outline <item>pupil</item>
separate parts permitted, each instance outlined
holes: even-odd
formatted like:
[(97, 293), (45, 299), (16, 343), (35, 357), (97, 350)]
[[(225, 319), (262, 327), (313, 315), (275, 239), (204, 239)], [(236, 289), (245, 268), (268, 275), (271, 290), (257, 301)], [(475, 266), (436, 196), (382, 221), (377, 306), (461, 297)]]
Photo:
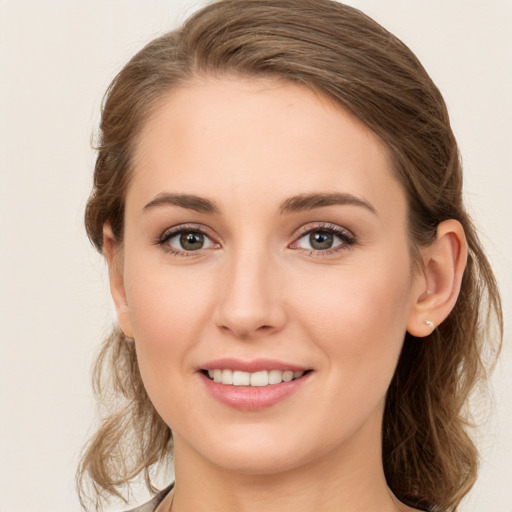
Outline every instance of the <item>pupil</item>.
[(316, 250), (323, 250), (331, 248), (333, 244), (333, 234), (326, 232), (315, 232), (310, 234), (310, 243), (312, 248)]
[(180, 236), (180, 243), (182, 247), (186, 250), (198, 250), (202, 248), (204, 244), (204, 236), (199, 233), (185, 233)]

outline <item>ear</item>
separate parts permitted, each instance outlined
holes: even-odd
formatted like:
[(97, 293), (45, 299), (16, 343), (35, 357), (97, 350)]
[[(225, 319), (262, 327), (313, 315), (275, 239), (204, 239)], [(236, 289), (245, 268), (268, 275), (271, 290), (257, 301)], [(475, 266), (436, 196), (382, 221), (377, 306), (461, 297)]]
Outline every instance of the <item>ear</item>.
[(119, 324), (124, 334), (129, 338), (133, 338), (133, 331), (126, 296), (124, 282), (121, 249), (118, 242), (116, 241), (110, 226), (106, 224), (103, 228), (103, 253), (108, 265), (110, 286), (111, 293), (115, 306)]
[(452, 219), (439, 223), (435, 242), (421, 251), (423, 263), (423, 268), (417, 273), (412, 307), (410, 311), (407, 323), (407, 331), (414, 336), (419, 337), (428, 336), (440, 324), (445, 320), (455, 305), (459, 294), (463, 275), (467, 260), (467, 244), (463, 227), (458, 221)]

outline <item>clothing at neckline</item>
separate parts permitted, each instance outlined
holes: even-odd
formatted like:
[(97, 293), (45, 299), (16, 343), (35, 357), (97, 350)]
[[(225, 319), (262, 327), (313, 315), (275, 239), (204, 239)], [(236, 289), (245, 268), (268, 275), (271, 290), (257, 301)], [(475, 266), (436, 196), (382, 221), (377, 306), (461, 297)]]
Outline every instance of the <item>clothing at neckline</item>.
[(174, 482), (155, 495), (151, 500), (144, 504), (133, 509), (129, 510), (125, 512), (155, 512), (156, 509), (174, 487)]

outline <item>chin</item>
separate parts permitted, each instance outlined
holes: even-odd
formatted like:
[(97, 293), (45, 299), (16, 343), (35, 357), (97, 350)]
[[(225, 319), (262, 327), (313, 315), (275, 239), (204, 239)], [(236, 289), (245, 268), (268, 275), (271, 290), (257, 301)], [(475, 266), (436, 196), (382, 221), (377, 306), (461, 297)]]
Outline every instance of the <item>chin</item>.
[(211, 454), (210, 459), (212, 463), (226, 471), (239, 474), (263, 476), (289, 472), (302, 466), (309, 462), (308, 457), (299, 455), (296, 449), (293, 456), (280, 450), (272, 452), (264, 449), (249, 450), (246, 446), (245, 449), (238, 451), (230, 449), (223, 453), (219, 454)]
[[(254, 429), (245, 424), (242, 429), (232, 428), (230, 432), (223, 432), (222, 437), (204, 436), (200, 443), (195, 443), (195, 452), (201, 459), (206, 460), (212, 465), (224, 471), (244, 475), (273, 475), (291, 472), (321, 459), (323, 455), (331, 454), (343, 440), (338, 438), (335, 442), (327, 443), (324, 437), (319, 433), (314, 436), (308, 436), (306, 432), (302, 432), (298, 429), (282, 428), (268, 425), (269, 430), (253, 424)], [(176, 458), (178, 459), (181, 451), (177, 445)], [(183, 452), (183, 457), (188, 456)]]

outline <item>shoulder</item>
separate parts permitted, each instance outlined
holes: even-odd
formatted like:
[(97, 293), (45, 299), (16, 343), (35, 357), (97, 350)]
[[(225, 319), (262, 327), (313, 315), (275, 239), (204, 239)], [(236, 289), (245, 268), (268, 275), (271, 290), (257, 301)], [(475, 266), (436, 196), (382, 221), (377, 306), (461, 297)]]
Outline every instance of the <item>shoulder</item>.
[(144, 504), (133, 509), (129, 510), (125, 512), (154, 512), (158, 506), (164, 499), (173, 488), (173, 484), (172, 484), (161, 491), (156, 495), (148, 502)]

